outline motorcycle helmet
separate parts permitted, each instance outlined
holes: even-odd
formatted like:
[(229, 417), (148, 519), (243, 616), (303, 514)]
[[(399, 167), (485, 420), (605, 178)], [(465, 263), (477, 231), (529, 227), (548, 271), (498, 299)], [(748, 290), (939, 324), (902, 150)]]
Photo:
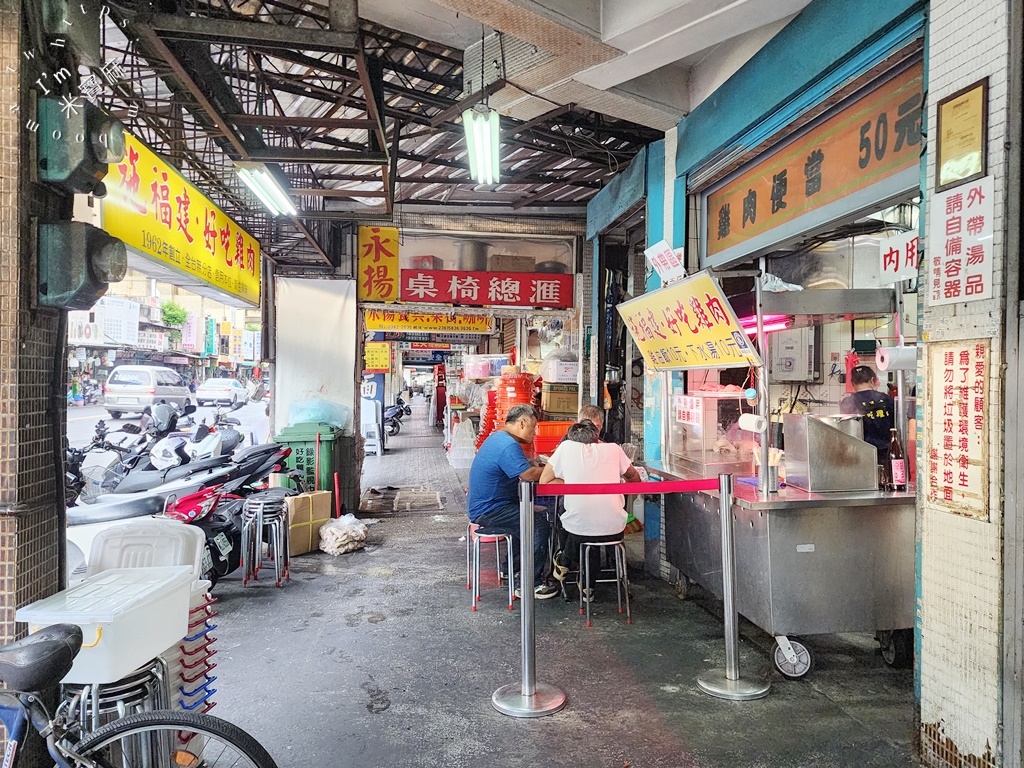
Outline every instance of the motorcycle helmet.
[(178, 448), (185, 444), (184, 438), (176, 437), (169, 437), (159, 441), (150, 451), (150, 460), (155, 468), (162, 470), (172, 468), (180, 465), (182, 461), (181, 457), (178, 452)]
[(174, 407), (163, 402), (152, 406), (152, 420), (155, 427), (158, 431), (163, 432), (173, 431), (176, 426), (177, 420), (178, 412)]

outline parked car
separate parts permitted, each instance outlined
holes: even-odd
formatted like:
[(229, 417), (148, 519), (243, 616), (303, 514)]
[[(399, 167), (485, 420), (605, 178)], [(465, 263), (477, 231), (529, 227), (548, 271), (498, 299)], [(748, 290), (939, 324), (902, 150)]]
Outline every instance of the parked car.
[(162, 401), (172, 405), (177, 405), (182, 409), (190, 403), (190, 392), (187, 384), (178, 373), (171, 369), (159, 366), (133, 365), (119, 365), (114, 368), (104, 385), (104, 404), (112, 419), (119, 419), (125, 413), (140, 413), (146, 408)]
[(197, 387), (195, 397), (198, 405), (210, 404), (208, 405), (220, 404), (231, 405), (237, 402), (247, 402), (247, 393), (245, 388), (237, 379), (217, 378), (212, 378), (205, 381)]

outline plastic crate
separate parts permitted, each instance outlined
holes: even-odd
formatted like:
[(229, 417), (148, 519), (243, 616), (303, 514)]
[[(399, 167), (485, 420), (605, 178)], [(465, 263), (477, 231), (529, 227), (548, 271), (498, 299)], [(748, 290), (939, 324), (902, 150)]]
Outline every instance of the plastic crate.
[(574, 422), (573, 420), (565, 420), (563, 421), (539, 421), (537, 425), (537, 429), (535, 437), (547, 438), (556, 437), (560, 439), (565, 435)]
[(78, 585), (17, 610), (16, 619), (28, 623), (31, 632), (43, 627), (61, 623), (77, 624), (82, 628), (85, 644), (62, 683), (113, 683), (158, 655), (170, 645), (184, 636), (187, 629), (191, 588), (193, 583), (193, 568), (186, 566), (112, 569), (86, 579)]
[(562, 440), (562, 436), (555, 436), (551, 437), (535, 437), (533, 445), (535, 454), (551, 455)]

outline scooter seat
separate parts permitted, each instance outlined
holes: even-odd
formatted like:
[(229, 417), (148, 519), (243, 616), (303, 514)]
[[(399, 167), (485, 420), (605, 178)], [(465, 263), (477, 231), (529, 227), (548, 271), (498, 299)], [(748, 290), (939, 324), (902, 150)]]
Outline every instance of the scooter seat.
[(233, 460), (237, 463), (243, 462), (254, 455), (274, 452), (280, 450), (281, 446), (275, 443), (264, 443), (262, 444), (252, 445), (241, 448), (236, 451), (233, 456)]
[(71, 507), (67, 509), (67, 526), (83, 525), (120, 520), (163, 513), (164, 500), (160, 495), (141, 498), (134, 498), (90, 505)]
[(231, 459), (231, 455), (220, 455), (196, 460), (196, 459), (191, 460), (188, 464), (182, 465), (182, 467), (190, 470), (187, 474), (193, 474), (199, 470), (215, 468), (230, 463)]

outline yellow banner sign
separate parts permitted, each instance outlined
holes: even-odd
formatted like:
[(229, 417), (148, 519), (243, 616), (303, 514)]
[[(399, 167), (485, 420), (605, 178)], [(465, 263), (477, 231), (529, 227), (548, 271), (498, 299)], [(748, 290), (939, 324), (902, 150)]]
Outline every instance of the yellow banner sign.
[(368, 342), (365, 344), (364, 357), (364, 370), (375, 372), (386, 372), (390, 370), (391, 364), (391, 346), (389, 342)]
[(387, 227), (368, 227), (360, 226), (358, 230), (358, 246), (359, 250), (358, 269), (358, 300), (367, 301), (396, 302), (399, 297), (399, 233), (397, 228)]
[(707, 198), (707, 254), (711, 256), (756, 237), (796, 218), (863, 189), (919, 163), (921, 151), (921, 125), (923, 100), (922, 65), (917, 64), (826, 120), (713, 193)]
[(717, 281), (705, 271), (664, 288), (619, 305), (617, 309), (649, 366), (656, 370), (676, 370), (696, 368), (717, 368), (761, 366), (761, 359), (737, 319), (730, 303), (723, 295)]
[(200, 279), (256, 307), (260, 302), (260, 244), (166, 162), (136, 138), (126, 133), (126, 154), (123, 162), (111, 168), (106, 179), (108, 194), (102, 201), (103, 228), (137, 252)]
[(365, 310), (366, 330), (371, 331), (456, 333), (465, 333), (488, 334), (493, 331), (491, 319), (483, 316), (434, 314), (430, 313), (394, 312), (379, 310)]

